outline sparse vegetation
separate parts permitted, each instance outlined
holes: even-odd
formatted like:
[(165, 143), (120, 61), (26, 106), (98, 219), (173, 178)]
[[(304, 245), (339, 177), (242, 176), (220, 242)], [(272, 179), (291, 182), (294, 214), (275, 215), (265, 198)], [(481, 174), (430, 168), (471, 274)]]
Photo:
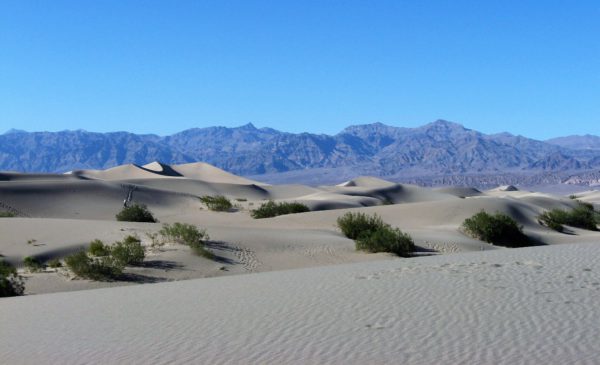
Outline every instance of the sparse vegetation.
[(297, 202), (284, 202), (276, 203), (273, 201), (268, 201), (256, 209), (251, 212), (252, 217), (257, 219), (268, 218), (277, 216), (282, 215), (309, 212), (310, 210), (307, 205)]
[(408, 257), (414, 250), (414, 243), (411, 237), (397, 228), (392, 227), (386, 223), (376, 214), (371, 216), (363, 213), (356, 213), (348, 212), (337, 219), (338, 226), (346, 237), (355, 240), (357, 250), (361, 250), (369, 252), (388, 252), (393, 253), (399, 256)]
[(62, 267), (62, 264), (60, 260), (56, 258), (52, 259), (47, 262), (48, 267), (56, 269)]
[(592, 204), (582, 202), (578, 202), (578, 206), (569, 211), (558, 209), (554, 209), (543, 213), (538, 217), (538, 221), (550, 228), (559, 232), (564, 232), (564, 225), (590, 230), (597, 231), (600, 220), (600, 213), (596, 212)]
[(7, 211), (0, 211), (0, 218), (7, 218), (16, 217), (16, 216), (13, 212)]
[(129, 235), (122, 241), (115, 242), (110, 248), (110, 256), (122, 264), (122, 266), (131, 265), (138, 265), (142, 263), (145, 257), (144, 247), (141, 244), (141, 240), (137, 237)]
[(11, 265), (3, 260), (0, 260), (0, 297), (5, 297), (22, 295), (24, 291), (24, 285), (23, 280), (18, 274), (15, 268)]
[(86, 252), (82, 250), (65, 258), (65, 262), (67, 266), (76, 276), (87, 279), (102, 281), (110, 281), (122, 274), (124, 267), (120, 261), (116, 260), (111, 256), (107, 256), (91, 258)]
[(236, 198), (235, 200), (239, 202), (245, 202), (248, 200), (245, 198)]
[(110, 253), (110, 248), (106, 245), (100, 240), (98, 239), (94, 239), (90, 244), (88, 251), (90, 255), (100, 257), (104, 256), (108, 256)]
[(380, 228), (385, 226), (385, 224), (381, 218), (376, 214), (370, 216), (364, 213), (356, 212), (358, 213), (348, 212), (337, 219), (337, 225), (345, 236), (356, 241), (361, 235), (368, 235)]
[(106, 245), (99, 240), (95, 240), (90, 243), (90, 248), (87, 252), (82, 250), (65, 258), (65, 264), (76, 276), (88, 279), (102, 281), (114, 280), (120, 276), (127, 265), (138, 265), (144, 260), (145, 256), (144, 249), (139, 238), (134, 236), (127, 236), (121, 241), (116, 242), (112, 245)]
[(157, 233), (146, 233), (146, 235), (151, 241), (151, 247), (154, 249), (156, 249), (164, 245), (164, 241), (163, 243), (161, 239), (159, 239), (159, 234)]
[(214, 258), (214, 254), (205, 248), (205, 243), (209, 238), (209, 237), (205, 230), (201, 229), (189, 224), (176, 222), (171, 225), (169, 224), (164, 224), (162, 229), (159, 232), (165, 239), (171, 241), (190, 246), (191, 250), (197, 255), (207, 258), (212, 259)]
[(23, 263), (25, 267), (25, 268), (31, 272), (37, 272), (43, 270), (44, 266), (37, 258), (30, 256), (28, 256), (23, 259)]
[(133, 204), (123, 208), (116, 216), (117, 221), (142, 222), (152, 222), (150, 223), (158, 222), (157, 220), (145, 205), (141, 204)]
[(509, 247), (519, 247), (528, 246), (530, 242), (529, 238), (522, 232), (522, 226), (518, 225), (516, 221), (508, 215), (498, 212), (492, 215), (484, 211), (481, 211), (463, 222), (462, 226), (466, 233), (477, 239), (479, 239), (489, 243), (501, 245)]
[(199, 199), (207, 206), (209, 210), (216, 211), (229, 211), (233, 206), (230, 200), (224, 196), (220, 195), (215, 196), (203, 196)]

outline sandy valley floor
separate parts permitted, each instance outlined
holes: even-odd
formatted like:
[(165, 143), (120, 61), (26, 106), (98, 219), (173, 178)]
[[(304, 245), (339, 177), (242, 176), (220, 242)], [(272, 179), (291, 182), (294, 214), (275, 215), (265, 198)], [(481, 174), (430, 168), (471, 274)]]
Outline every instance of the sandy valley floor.
[[(170, 166), (154, 163), (144, 166), (126, 165), (103, 171), (77, 171), (63, 175), (0, 174), (0, 209), (18, 214), (17, 218), (0, 218), (0, 255), (19, 267), (25, 278), (26, 294), (42, 294), (0, 299), (0, 362), (10, 364), (57, 363), (343, 363), (477, 364), (552, 363), (598, 363), (600, 316), (597, 304), (600, 299), (599, 233), (569, 227), (566, 234), (553, 231), (537, 223), (537, 216), (546, 209), (574, 207), (575, 201), (565, 197), (506, 188), (483, 191), (467, 188), (428, 189), (363, 177), (336, 186), (268, 185), (229, 174), (204, 163)], [(209, 248), (218, 258), (211, 260), (192, 255), (187, 246), (171, 244), (149, 252), (143, 266), (127, 268), (123, 281), (97, 282), (69, 279), (63, 270), (29, 274), (22, 267), (23, 257), (34, 256), (42, 260), (57, 259), (83, 248), (96, 237), (110, 243), (134, 233), (149, 247), (149, 235), (171, 222), (191, 223), (207, 230), (210, 237)], [(419, 248), (418, 257), (404, 259), (385, 254), (370, 254), (354, 251), (354, 242), (344, 237), (335, 226), (336, 218), (350, 210), (379, 214), (384, 220), (410, 234)], [(520, 249), (506, 249), (471, 239), (458, 229), (464, 219), (482, 210), (504, 212), (516, 219), (540, 246)], [(305, 202), (313, 212), (254, 220), (248, 212), (269, 200)], [(116, 222), (115, 217), (129, 193), (135, 202), (146, 204), (161, 223)], [(238, 205), (234, 212), (211, 212), (199, 201), (198, 196), (224, 194)], [(581, 200), (600, 205), (600, 191), (577, 194)]]

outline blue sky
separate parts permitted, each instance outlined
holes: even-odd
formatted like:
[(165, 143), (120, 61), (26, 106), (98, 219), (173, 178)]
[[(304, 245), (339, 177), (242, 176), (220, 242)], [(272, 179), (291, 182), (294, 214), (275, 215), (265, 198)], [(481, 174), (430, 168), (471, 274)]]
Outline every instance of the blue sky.
[(488, 133), (504, 131), (540, 139), (573, 134), (600, 134), (600, 1), (285, 1), (124, 1), (42, 1), (8, 0), (0, 2), (0, 132), (12, 128), (38, 130), (84, 129), (94, 131), (124, 130), (165, 135), (189, 128), (217, 125), (236, 126), (249, 122), (291, 132), (305, 131), (332, 134), (349, 125), (379, 122), (399, 126), (417, 126), (442, 118)]

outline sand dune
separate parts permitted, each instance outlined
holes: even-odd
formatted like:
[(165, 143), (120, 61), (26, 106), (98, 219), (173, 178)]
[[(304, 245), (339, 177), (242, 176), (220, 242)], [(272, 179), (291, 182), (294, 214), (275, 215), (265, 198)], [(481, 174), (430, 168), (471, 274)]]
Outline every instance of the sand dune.
[[(0, 210), (8, 210), (23, 218), (0, 218), (3, 236), (0, 240), (0, 254), (19, 266), (23, 257), (31, 255), (41, 258), (60, 257), (86, 246), (95, 237), (111, 242), (135, 233), (149, 245), (146, 235), (158, 232), (162, 223), (185, 222), (207, 229), (214, 243), (213, 248), (223, 259), (219, 264), (202, 261), (188, 262), (186, 258), (189, 252), (180, 247), (160, 253), (158, 258), (186, 264), (179, 269), (166, 272), (147, 270), (142, 274), (163, 280), (256, 272), (377, 259), (388, 255), (370, 255), (354, 251), (354, 242), (342, 236), (336, 225), (337, 218), (349, 211), (380, 215), (384, 221), (410, 234), (420, 250), (447, 253), (470, 251), (493, 250), (498, 247), (468, 237), (460, 229), (465, 218), (482, 211), (507, 213), (524, 227), (524, 232), (540, 244), (561, 244), (587, 242), (600, 238), (600, 233), (568, 228), (569, 234), (555, 232), (539, 224), (537, 217), (547, 209), (575, 207), (576, 201), (565, 197), (513, 189), (495, 189), (485, 192), (465, 187), (430, 189), (366, 177), (361, 177), (336, 186), (266, 185), (238, 177), (206, 164), (169, 165), (155, 162), (143, 166), (125, 165), (102, 171), (80, 171), (65, 175), (34, 175), (3, 173), (4, 179), (0, 181)], [(252, 219), (249, 212), (268, 200), (302, 202), (310, 207), (311, 212), (258, 220)], [(145, 204), (161, 222), (156, 224), (115, 222), (115, 215), (123, 206), (123, 202), (130, 194), (133, 202)], [(225, 195), (237, 205), (233, 213), (209, 212), (198, 198), (205, 195)], [(40, 286), (39, 292), (62, 291), (74, 287), (86, 287), (80, 283), (70, 286), (55, 282), (42, 288), (40, 277), (34, 276), (28, 279), (32, 287)], [(595, 200), (597, 193), (581, 194), (581, 200)], [(37, 244), (26, 244), (34, 238)]]
[[(336, 186), (268, 185), (236, 176), (206, 164), (167, 165), (155, 162), (143, 166), (125, 165), (102, 171), (82, 170), (63, 175), (32, 175), (0, 172), (0, 211), (12, 211), (18, 218), (0, 218), (0, 253), (5, 260), (17, 266), (25, 279), (26, 297), (0, 299), (0, 364), (59, 363), (224, 363), (278, 363), (301, 364), (342, 363), (378, 364), (495, 363), (595, 363), (598, 354), (600, 269), (595, 259), (600, 233), (570, 227), (562, 234), (540, 225), (538, 215), (549, 209), (574, 207), (578, 202), (567, 197), (506, 187), (484, 191), (462, 187), (430, 189), (363, 176)], [(25, 272), (22, 262), (27, 255), (43, 260), (62, 257), (86, 247), (96, 238), (109, 243), (137, 234), (148, 251), (143, 265), (127, 267), (118, 281), (70, 280), (66, 269), (36, 273)], [(377, 214), (386, 222), (410, 234), (418, 248), (414, 258), (399, 259), (387, 253), (369, 254), (355, 250), (355, 242), (341, 235), (335, 221), (346, 212)], [(482, 210), (509, 214), (540, 247), (508, 250), (468, 237), (460, 230), (463, 220)], [(172, 243), (151, 250), (151, 238), (165, 223), (184, 222), (206, 229), (210, 237), (205, 246), (216, 256), (210, 259), (192, 255), (188, 246)], [(254, 220), (249, 212), (268, 200), (304, 202), (311, 212)], [(146, 204), (161, 223), (116, 222), (115, 216), (129, 195), (132, 202)], [(211, 212), (198, 198), (205, 195), (224, 195), (236, 203), (231, 212)], [(580, 200), (599, 203), (598, 191), (577, 194)]]
[(201, 180), (209, 182), (236, 184), (242, 184), (269, 185), (231, 174), (223, 170), (209, 164), (200, 162), (193, 163), (177, 165), (173, 165), (172, 168), (183, 176), (189, 179)]
[(594, 364), (598, 359), (600, 328), (600, 308), (597, 304), (600, 293), (600, 270), (596, 244), (579, 244), (404, 259), (188, 281), (2, 299), (0, 307), (0, 362), (10, 364), (55, 363), (84, 363), (171, 364), (196, 363), (225, 364), (263, 364), (267, 363), (304, 364), (342, 363), (348, 364)]

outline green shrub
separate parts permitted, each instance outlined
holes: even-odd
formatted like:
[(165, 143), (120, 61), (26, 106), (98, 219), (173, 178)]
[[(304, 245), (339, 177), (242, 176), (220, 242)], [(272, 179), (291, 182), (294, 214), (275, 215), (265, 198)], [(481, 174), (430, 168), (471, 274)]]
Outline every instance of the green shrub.
[(88, 251), (90, 255), (99, 257), (103, 256), (108, 256), (110, 253), (110, 247), (105, 245), (101, 240), (97, 239), (96, 239), (91, 242)]
[(202, 256), (203, 257), (211, 260), (215, 258), (215, 254), (205, 248), (204, 244), (199, 242), (194, 242), (189, 245), (193, 253), (198, 256)]
[(497, 212), (493, 215), (489, 214), (484, 211), (482, 211), (469, 218), (464, 221), (462, 226), (465, 231), (473, 237), (490, 243), (502, 245), (509, 247), (520, 247), (530, 245), (530, 239), (522, 232), (522, 227), (518, 225), (516, 221), (509, 216), (503, 213)]
[(370, 216), (364, 213), (358, 213), (348, 212), (337, 219), (337, 225), (345, 236), (356, 241), (361, 235), (367, 235), (386, 225), (377, 214)]
[(11, 265), (3, 260), (0, 260), (0, 297), (5, 297), (22, 295), (24, 291), (24, 285), (23, 280), (18, 274), (15, 268)]
[(58, 268), (62, 267), (62, 264), (60, 260), (56, 258), (52, 259), (47, 262), (48, 267), (53, 268)]
[(403, 257), (409, 257), (414, 250), (414, 243), (411, 237), (397, 228), (393, 228), (388, 225), (377, 228), (377, 229), (366, 234), (360, 235), (356, 240), (356, 249), (371, 252), (390, 252)]
[(593, 205), (588, 203), (579, 202), (578, 206), (569, 211), (558, 209), (554, 209), (543, 213), (538, 217), (538, 221), (552, 229), (561, 232), (564, 230), (563, 224), (584, 229), (596, 231), (599, 220), (598, 219), (599, 213), (595, 211)]
[(348, 212), (337, 219), (337, 225), (345, 236), (351, 239), (355, 240), (357, 250), (361, 250), (369, 252), (390, 252), (405, 257), (409, 257), (414, 250), (414, 243), (411, 237), (397, 228), (393, 228), (385, 222), (376, 214), (370, 216), (364, 213), (358, 213)]
[(67, 257), (64, 260), (67, 266), (76, 276), (87, 279), (102, 281), (112, 280), (122, 274), (124, 267), (124, 265), (119, 261), (110, 256), (90, 258), (85, 251), (80, 251)]
[(204, 242), (204, 240), (208, 240), (209, 238), (205, 230), (199, 230), (197, 227), (190, 224), (176, 222), (171, 225), (169, 224), (164, 224), (162, 229), (159, 232), (164, 238), (170, 241), (175, 242), (182, 244), (189, 245), (195, 242)]
[(205, 257), (210, 259), (214, 258), (214, 254), (205, 248), (205, 241), (209, 239), (209, 237), (205, 230), (200, 230), (196, 227), (189, 224), (177, 222), (171, 225), (169, 224), (164, 224), (163, 227), (159, 232), (166, 240), (190, 246), (191, 250), (197, 255)]
[(565, 217), (567, 214), (567, 212), (559, 209), (552, 209), (554, 210), (543, 212), (538, 218), (538, 222), (545, 225), (551, 229), (559, 232), (563, 232), (564, 228), (561, 222), (565, 222)]
[(133, 205), (125, 207), (119, 212), (116, 216), (117, 221), (142, 222), (157, 222), (156, 218), (152, 214), (145, 205), (141, 204), (133, 204)]
[(226, 196), (219, 195), (215, 196), (204, 196), (199, 198), (210, 210), (215, 211), (229, 211), (233, 206), (230, 200), (225, 197)]
[(275, 216), (298, 213), (309, 212), (310, 210), (306, 205), (298, 202), (284, 202), (276, 203), (272, 201), (268, 201), (256, 209), (251, 212), (252, 217), (257, 219), (275, 217)]
[(138, 265), (142, 263), (145, 257), (145, 252), (143, 247), (139, 238), (134, 236), (127, 236), (123, 241), (119, 241), (114, 243), (110, 248), (110, 256), (119, 263), (123, 266), (130, 265)]
[(36, 258), (31, 256), (28, 256), (23, 259), (23, 263), (26, 268), (31, 272), (36, 272), (41, 271), (44, 267), (40, 261)]
[(0, 218), (7, 218), (14, 217), (17, 216), (13, 213), (9, 211), (0, 211)]

